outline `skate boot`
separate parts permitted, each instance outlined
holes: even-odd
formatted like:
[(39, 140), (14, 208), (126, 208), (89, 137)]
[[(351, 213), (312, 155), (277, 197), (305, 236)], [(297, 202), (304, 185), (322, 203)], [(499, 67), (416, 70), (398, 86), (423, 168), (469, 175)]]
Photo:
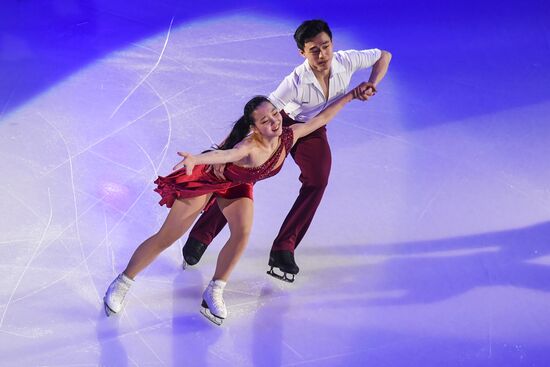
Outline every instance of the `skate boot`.
[(185, 269), (189, 266), (193, 266), (199, 262), (207, 247), (207, 245), (191, 237), (189, 237), (186, 242), (182, 250), (183, 258), (183, 269)]
[[(292, 283), (294, 282), (295, 276), (299, 272), (299, 268), (295, 262), (293, 252), (289, 251), (271, 251), (268, 265), (272, 268), (266, 273), (280, 280)], [(274, 268), (278, 268), (280, 272), (274, 270)]]
[(212, 280), (207, 287), (203, 293), (203, 299), (201, 307), (201, 312), (205, 317), (218, 326), (222, 324), (224, 320), (227, 316), (227, 311), (223, 297), (223, 292), (226, 282), (222, 280)]
[(124, 303), (124, 299), (131, 286), (135, 281), (125, 275), (126, 274), (121, 273), (115, 279), (108, 288), (104, 297), (104, 307), (106, 315), (110, 316), (119, 312), (122, 310)]

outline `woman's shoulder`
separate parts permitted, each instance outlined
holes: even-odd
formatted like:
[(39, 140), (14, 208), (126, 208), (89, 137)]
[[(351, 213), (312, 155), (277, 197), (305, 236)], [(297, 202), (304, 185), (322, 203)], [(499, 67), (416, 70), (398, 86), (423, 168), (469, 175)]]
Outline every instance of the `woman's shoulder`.
[(242, 140), (234, 146), (234, 148), (241, 149), (249, 149), (254, 148), (257, 146), (257, 142), (255, 140), (252, 135), (248, 135)]

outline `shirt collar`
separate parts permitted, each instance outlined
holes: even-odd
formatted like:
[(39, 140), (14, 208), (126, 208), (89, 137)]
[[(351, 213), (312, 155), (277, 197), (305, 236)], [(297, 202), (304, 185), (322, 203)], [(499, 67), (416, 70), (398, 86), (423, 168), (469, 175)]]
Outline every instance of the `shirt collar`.
[[(306, 58), (304, 62), (304, 67), (303, 82), (306, 83), (314, 83), (316, 79), (315, 75), (312, 70)], [(331, 67), (331, 78), (336, 74), (343, 72), (345, 72), (345, 69), (343, 65), (333, 56)]]

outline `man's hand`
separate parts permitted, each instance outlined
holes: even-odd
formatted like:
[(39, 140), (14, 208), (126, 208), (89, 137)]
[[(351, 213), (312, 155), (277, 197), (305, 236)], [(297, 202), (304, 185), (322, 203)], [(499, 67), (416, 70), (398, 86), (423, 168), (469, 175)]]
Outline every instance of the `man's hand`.
[(176, 153), (180, 156), (185, 158), (177, 164), (177, 165), (173, 167), (173, 170), (178, 170), (184, 167), (186, 168), (186, 173), (187, 175), (191, 175), (195, 165), (196, 165), (195, 158), (192, 154), (185, 152), (178, 152)]
[(375, 95), (377, 91), (373, 83), (369, 82), (363, 82), (352, 90), (354, 98), (362, 101), (366, 101), (371, 97)]
[(357, 87), (356, 88), (357, 92), (356, 93), (354, 89), (354, 97), (362, 101), (366, 101), (376, 94), (377, 91), (374, 84), (370, 82), (363, 82)]
[(221, 180), (226, 181), (226, 177), (224, 176), (225, 164), (214, 164), (216, 165), (211, 165), (208, 167), (206, 172), (209, 172), (211, 169), (217, 178)]

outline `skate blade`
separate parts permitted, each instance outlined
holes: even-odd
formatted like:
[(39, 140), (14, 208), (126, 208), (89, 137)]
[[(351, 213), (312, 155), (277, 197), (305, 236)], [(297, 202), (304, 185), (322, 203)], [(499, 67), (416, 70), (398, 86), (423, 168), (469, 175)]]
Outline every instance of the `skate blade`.
[(200, 311), (203, 316), (204, 316), (210, 321), (218, 326), (221, 326), (224, 320), (212, 314), (208, 308), (202, 307), (201, 307)]
[(284, 272), (282, 275), (275, 272), (273, 268), (273, 266), (271, 269), (267, 271), (267, 274), (279, 280), (290, 283), (293, 283), (295, 279), (295, 275), (293, 274), (289, 274), (293, 277), (291, 278), (287, 277), (288, 273)]

